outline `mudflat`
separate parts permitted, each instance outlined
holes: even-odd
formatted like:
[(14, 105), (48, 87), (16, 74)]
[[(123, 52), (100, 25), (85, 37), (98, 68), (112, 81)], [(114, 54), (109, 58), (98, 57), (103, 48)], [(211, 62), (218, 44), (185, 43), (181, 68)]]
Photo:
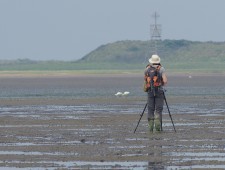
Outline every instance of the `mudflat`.
[[(223, 76), (194, 76), (190, 77), (184, 76), (171, 76), (166, 95), (173, 121), (176, 129), (175, 133), (166, 107), (164, 107), (163, 118), (163, 133), (149, 133), (145, 113), (141, 120), (136, 133), (134, 131), (146, 102), (146, 94), (140, 90), (142, 78), (138, 75), (134, 76), (120, 76), (109, 76), (47, 77), (0, 77), (1, 96), (0, 103), (1, 107), (0, 116), (0, 168), (14, 169), (18, 168), (37, 169), (225, 169), (225, 132), (224, 84), (225, 80)], [(118, 97), (113, 94), (120, 89), (130, 91), (130, 95)], [(95, 93), (95, 90), (105, 90), (109, 93), (101, 92)], [(136, 87), (137, 91), (133, 92)]]

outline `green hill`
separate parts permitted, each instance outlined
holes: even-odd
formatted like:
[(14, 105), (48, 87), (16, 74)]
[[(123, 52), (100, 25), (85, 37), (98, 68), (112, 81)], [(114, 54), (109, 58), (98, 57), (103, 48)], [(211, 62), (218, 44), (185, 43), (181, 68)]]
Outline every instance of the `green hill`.
[[(221, 72), (221, 71), (225, 70), (225, 42), (196, 42), (184, 40), (164, 40), (158, 42), (158, 55), (161, 57), (163, 65), (172, 70), (196, 70)], [(143, 68), (143, 64), (147, 64), (148, 60), (151, 55), (153, 50), (152, 45), (150, 41), (121, 41), (113, 43), (103, 45), (91, 52), (80, 60), (77, 62), (84, 63), (110, 63), (116, 67), (119, 63), (125, 67), (139, 68)]]
[[(87, 55), (77, 61), (35, 61), (27, 59), (20, 59), (12, 61), (10, 60), (0, 60), (0, 70), (5, 71), (9, 70), (20, 71), (27, 70), (42, 71), (46, 70), (48, 71), (73, 70), (77, 71), (98, 70), (143, 70), (148, 63), (148, 59), (153, 53), (153, 44), (149, 41), (120, 41), (116, 42), (103, 45), (92, 51)], [(163, 66), (169, 71), (180, 72), (191, 72), (195, 71), (204, 72), (211, 72), (215, 73), (220, 72), (225, 72), (225, 42), (202, 42), (182, 40), (164, 40), (162, 41), (158, 41), (157, 48), (158, 46), (158, 54), (161, 58)]]

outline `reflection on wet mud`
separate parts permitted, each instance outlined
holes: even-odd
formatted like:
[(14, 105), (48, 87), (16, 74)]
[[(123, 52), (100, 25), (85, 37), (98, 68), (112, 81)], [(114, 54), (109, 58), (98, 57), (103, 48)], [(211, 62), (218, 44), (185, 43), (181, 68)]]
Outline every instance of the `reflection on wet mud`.
[(161, 140), (163, 140), (160, 135), (160, 134), (155, 135), (155, 134), (150, 133), (149, 142), (150, 144), (151, 142), (154, 144), (149, 145), (148, 150), (148, 159), (149, 157), (148, 165), (148, 169), (159, 170), (163, 170), (165, 169), (163, 160), (163, 156), (162, 154), (163, 152), (162, 147), (163, 149)]

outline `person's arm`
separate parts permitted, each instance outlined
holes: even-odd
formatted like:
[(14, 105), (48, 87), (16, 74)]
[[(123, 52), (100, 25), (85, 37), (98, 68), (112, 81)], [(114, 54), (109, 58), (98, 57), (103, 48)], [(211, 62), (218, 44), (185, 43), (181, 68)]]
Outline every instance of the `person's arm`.
[(166, 74), (164, 72), (162, 73), (163, 85), (165, 86), (168, 82), (168, 80)]
[(166, 75), (164, 67), (161, 67), (160, 72), (161, 72), (162, 80), (162, 85), (165, 86), (168, 82), (167, 76)]

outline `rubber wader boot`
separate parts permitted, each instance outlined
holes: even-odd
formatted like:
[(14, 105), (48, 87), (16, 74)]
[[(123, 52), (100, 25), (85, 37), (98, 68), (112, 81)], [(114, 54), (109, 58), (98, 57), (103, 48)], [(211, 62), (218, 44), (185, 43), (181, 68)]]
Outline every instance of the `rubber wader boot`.
[(154, 119), (149, 119), (148, 122), (150, 132), (153, 132), (154, 124)]
[(160, 118), (156, 118), (155, 121), (155, 128), (157, 132), (160, 132), (161, 130), (161, 123)]

